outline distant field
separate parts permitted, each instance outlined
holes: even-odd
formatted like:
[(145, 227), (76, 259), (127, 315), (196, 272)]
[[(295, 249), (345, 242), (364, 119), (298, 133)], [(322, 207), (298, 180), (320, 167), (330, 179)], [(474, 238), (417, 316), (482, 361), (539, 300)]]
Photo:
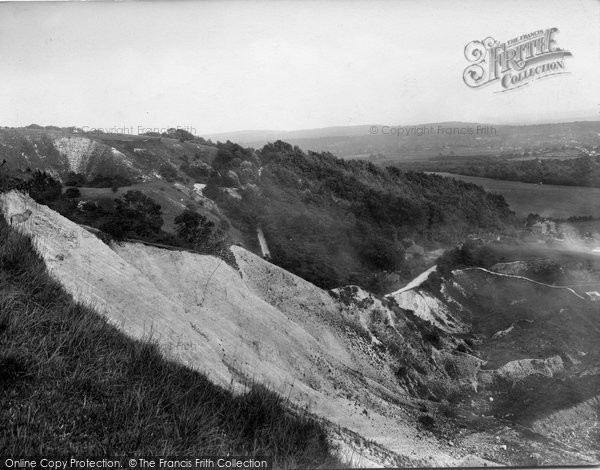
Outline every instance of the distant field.
[(543, 216), (550, 217), (565, 218), (572, 216), (590, 215), (596, 217), (600, 217), (600, 188), (548, 185), (542, 185), (477, 177), (458, 175), (440, 172), (435, 174), (451, 177), (482, 186), (487, 191), (502, 194), (515, 212), (520, 215), (526, 215), (530, 213), (537, 213)]

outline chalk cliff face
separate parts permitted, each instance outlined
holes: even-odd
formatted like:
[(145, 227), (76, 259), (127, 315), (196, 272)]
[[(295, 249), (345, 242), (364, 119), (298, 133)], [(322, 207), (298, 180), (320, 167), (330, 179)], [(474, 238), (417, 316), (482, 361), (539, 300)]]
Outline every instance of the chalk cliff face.
[[(590, 451), (565, 447), (548, 434), (556, 408), (533, 415), (527, 425), (535, 424), (539, 437), (526, 429), (497, 419), (499, 411), (489, 404), (491, 395), (501, 404), (507, 396), (495, 394), (507, 381), (550, 380), (557, 376), (567, 379), (587, 371), (594, 378), (590, 363), (566, 363), (561, 355), (589, 354), (591, 343), (579, 350), (567, 334), (559, 352), (551, 350), (552, 331), (544, 333), (537, 350), (542, 351), (541, 361), (523, 346), (542, 313), (533, 313), (533, 304), (520, 304), (519, 311), (508, 310), (509, 302), (495, 299), (490, 312), (481, 309), (491, 291), (489, 274), (476, 272), (457, 273), (457, 285), (446, 284), (438, 295), (416, 286), (389, 298), (379, 299), (353, 285), (327, 292), (239, 247), (231, 247), (237, 266), (231, 266), (219, 258), (131, 243), (107, 245), (74, 223), (15, 191), (0, 195), (0, 210), (14, 228), (30, 236), (51, 273), (77, 301), (90, 305), (130, 336), (155, 340), (167, 356), (206, 373), (216, 384), (241, 390), (249, 379), (264, 383), (326, 421), (333, 440), (340, 445), (340, 452), (355, 465), (452, 466), (531, 463), (528, 456), (535, 452), (537, 463), (561, 464), (592, 463), (596, 457)], [(522, 280), (503, 278), (501, 289), (521, 289), (520, 295), (543, 296), (543, 286), (532, 287), (535, 291), (526, 291)], [(494, 333), (525, 317), (535, 323), (519, 324), (497, 343), (496, 353), (486, 351)], [(562, 308), (580, 308), (580, 299), (564, 299), (564, 292), (554, 292)], [(460, 411), (456, 416), (442, 416), (441, 411), (452, 398)], [(598, 332), (598, 323), (586, 315), (586, 329)], [(426, 425), (425, 414), (435, 417), (436, 428)], [(465, 432), (467, 420), (476, 420), (478, 425)], [(493, 436), (499, 436), (512, 452), (504, 450)], [(592, 394), (563, 408), (594, 399)], [(508, 351), (516, 346), (518, 353), (511, 356)], [(556, 416), (565, 421), (564, 412)]]
[(116, 175), (143, 180), (159, 178), (157, 171), (164, 162), (175, 162), (179, 166), (182, 155), (198, 156), (197, 163), (205, 164), (212, 160), (217, 149), (192, 142), (181, 142), (175, 139), (140, 136), (122, 136), (115, 138), (108, 134), (75, 134), (62, 130), (0, 129), (0, 150), (3, 160), (7, 160), (7, 167), (14, 171), (23, 171), (27, 169), (46, 171), (59, 179), (64, 179), (69, 172), (85, 175), (90, 181), (98, 175), (109, 176)]

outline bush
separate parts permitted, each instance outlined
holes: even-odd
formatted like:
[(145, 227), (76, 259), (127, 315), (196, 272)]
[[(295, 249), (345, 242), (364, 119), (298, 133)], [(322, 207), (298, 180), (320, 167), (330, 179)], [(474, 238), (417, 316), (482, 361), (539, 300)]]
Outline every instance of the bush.
[(85, 186), (87, 183), (87, 179), (85, 175), (80, 173), (71, 172), (70, 171), (65, 180), (65, 186), (71, 186), (78, 187)]
[(26, 189), (30, 196), (37, 202), (42, 204), (46, 204), (59, 198), (62, 194), (62, 186), (60, 182), (47, 173), (36, 170), (33, 175), (32, 179), (26, 183)]
[(430, 429), (434, 428), (435, 424), (435, 422), (434, 418), (428, 415), (423, 415), (419, 416), (418, 421), (425, 427), (429, 429)]
[(163, 162), (159, 168), (159, 172), (162, 177), (169, 182), (171, 182), (180, 179), (176, 168), (171, 164), (167, 162)]
[(478, 267), (489, 268), (500, 261), (500, 256), (493, 251), (489, 246), (481, 246), (471, 241), (467, 241), (460, 246), (451, 250), (447, 251), (440, 257), (436, 261), (437, 267), (437, 271), (441, 277), (446, 278), (450, 276), (452, 271), (456, 269), (460, 269), (468, 267)]
[(196, 251), (220, 257), (231, 264), (235, 266), (235, 259), (229, 249), (230, 243), (222, 230), (216, 227), (214, 223), (205, 217), (190, 209), (186, 209), (174, 219), (177, 229), (177, 234), (183, 243)]
[(64, 194), (66, 198), (77, 198), (81, 196), (81, 192), (78, 188), (74, 187), (68, 187)]
[(86, 183), (88, 186), (93, 187), (112, 188), (116, 187), (117, 188), (130, 185), (133, 183), (132, 179), (126, 176), (119, 174), (114, 175), (96, 175), (93, 180)]

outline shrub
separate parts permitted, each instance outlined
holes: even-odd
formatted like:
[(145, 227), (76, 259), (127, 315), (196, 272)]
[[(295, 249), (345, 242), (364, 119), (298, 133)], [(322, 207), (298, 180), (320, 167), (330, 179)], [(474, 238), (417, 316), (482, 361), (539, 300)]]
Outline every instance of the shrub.
[(176, 168), (168, 162), (163, 162), (159, 168), (159, 174), (169, 182), (175, 181), (175, 180), (179, 179), (179, 175)]
[(62, 187), (61, 183), (50, 175), (42, 171), (36, 170), (33, 175), (32, 179), (27, 182), (25, 188), (31, 197), (37, 202), (42, 204), (46, 204), (59, 198), (62, 194)]
[(111, 188), (115, 187), (117, 188), (131, 185), (133, 182), (131, 178), (127, 176), (120, 174), (116, 174), (114, 175), (96, 175), (93, 180), (88, 182), (87, 185), (91, 187), (96, 187)]
[(80, 173), (71, 172), (70, 171), (65, 180), (65, 186), (72, 186), (76, 187), (85, 186), (87, 183), (87, 179), (85, 175)]
[(74, 187), (68, 187), (64, 194), (66, 198), (77, 198), (81, 196), (81, 192), (78, 188)]
[(230, 243), (222, 230), (216, 227), (214, 223), (191, 209), (187, 208), (180, 214), (174, 220), (177, 227), (177, 235), (185, 244), (196, 251), (221, 257), (231, 264), (235, 266), (235, 259), (229, 249)]
[(433, 428), (435, 426), (435, 422), (434, 418), (428, 415), (423, 415), (419, 416), (418, 421), (425, 427), (429, 429)]

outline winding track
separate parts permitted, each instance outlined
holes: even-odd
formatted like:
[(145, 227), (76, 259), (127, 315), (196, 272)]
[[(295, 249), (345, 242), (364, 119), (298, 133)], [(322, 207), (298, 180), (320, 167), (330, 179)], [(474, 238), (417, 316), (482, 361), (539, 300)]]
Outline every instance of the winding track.
[(456, 271), (464, 271), (477, 270), (481, 271), (497, 276), (518, 279), (528, 281), (535, 284), (541, 285), (547, 287), (558, 289), (565, 289), (570, 292), (574, 295), (583, 300), (587, 300), (571, 288), (567, 286), (560, 286), (552, 285), (533, 280), (523, 276), (505, 274), (492, 271), (479, 267), (472, 267), (470, 268), (466, 268)]

